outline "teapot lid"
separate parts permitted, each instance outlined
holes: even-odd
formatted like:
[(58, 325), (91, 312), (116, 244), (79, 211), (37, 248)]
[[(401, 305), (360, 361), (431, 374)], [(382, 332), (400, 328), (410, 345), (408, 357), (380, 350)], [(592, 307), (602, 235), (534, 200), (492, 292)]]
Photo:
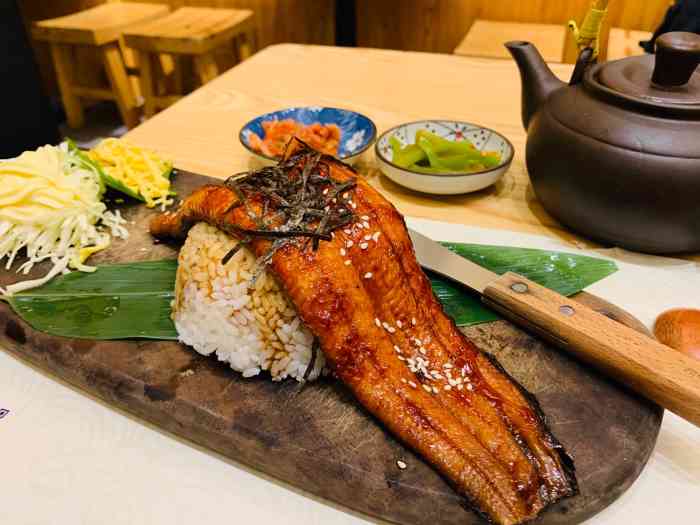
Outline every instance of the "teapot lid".
[(604, 86), (626, 98), (633, 98), (642, 103), (665, 107), (700, 107), (700, 35), (686, 32), (674, 32), (664, 34), (657, 39), (656, 55), (635, 56), (600, 65), (597, 73), (598, 81)]

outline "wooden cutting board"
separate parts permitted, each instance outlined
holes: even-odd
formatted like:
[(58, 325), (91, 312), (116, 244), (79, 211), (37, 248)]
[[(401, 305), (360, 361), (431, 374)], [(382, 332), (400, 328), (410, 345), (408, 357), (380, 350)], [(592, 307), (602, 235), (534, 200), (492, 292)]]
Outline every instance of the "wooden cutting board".
[[(301, 388), (296, 382), (273, 383), (266, 379), (244, 379), (213, 358), (204, 357), (176, 342), (140, 340), (98, 341), (61, 338), (35, 331), (15, 315), (7, 304), (0, 303), (0, 345), (44, 370), (158, 426), (311, 493), (366, 514), (402, 524), (465, 525), (483, 523), (435, 471), (396, 440), (358, 404), (340, 382), (328, 378)], [(465, 333), (482, 349), (496, 356), (506, 370), (538, 399), (552, 429), (575, 461), (581, 494), (555, 505), (537, 520), (543, 524), (580, 523), (616, 500), (637, 479), (654, 446), (662, 419), (662, 409), (598, 375), (594, 371), (503, 321), (466, 328)], [(175, 258), (177, 252), (170, 246), (154, 243), (147, 230), (148, 222), (155, 212), (140, 205), (125, 205), (122, 212), (129, 221), (130, 237), (90, 260), (95, 263)], [(596, 297), (581, 292), (576, 299), (641, 332), (644, 326), (626, 313)], [(182, 198), (210, 178), (179, 172), (174, 186)], [(1, 270), (0, 287), (14, 281), (17, 275)], [(402, 471), (397, 466), (397, 459), (409, 465)], [(37, 269), (33, 275), (41, 275), (46, 268)]]

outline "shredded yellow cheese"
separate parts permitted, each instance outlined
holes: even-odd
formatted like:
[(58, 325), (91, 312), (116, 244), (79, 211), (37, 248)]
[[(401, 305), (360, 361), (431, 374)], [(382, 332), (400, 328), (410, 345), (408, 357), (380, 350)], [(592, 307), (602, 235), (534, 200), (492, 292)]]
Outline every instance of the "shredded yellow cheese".
[(100, 142), (98, 146), (88, 152), (89, 158), (98, 163), (105, 173), (125, 186), (132, 192), (139, 195), (145, 200), (147, 207), (151, 208), (157, 206), (164, 208), (172, 203), (169, 178), (165, 175), (172, 169), (172, 163), (163, 159), (154, 152), (133, 145), (123, 139), (107, 138)]
[(20, 251), (26, 250), (27, 259), (16, 271), (27, 274), (36, 262), (49, 260), (54, 264), (51, 270), (44, 278), (16, 283), (0, 293), (8, 295), (44, 284), (57, 274), (67, 272), (69, 267), (82, 271), (94, 271), (95, 267), (85, 266), (84, 261), (93, 253), (107, 247), (110, 242), (110, 234), (125, 238), (129, 234), (123, 226), (125, 222), (118, 213), (109, 212), (101, 200), (103, 187), (98, 173), (69, 152), (66, 145), (58, 147), (45, 146), (33, 151), (25, 152), (16, 158), (0, 162), (0, 260), (5, 259), (5, 268), (9, 270)]

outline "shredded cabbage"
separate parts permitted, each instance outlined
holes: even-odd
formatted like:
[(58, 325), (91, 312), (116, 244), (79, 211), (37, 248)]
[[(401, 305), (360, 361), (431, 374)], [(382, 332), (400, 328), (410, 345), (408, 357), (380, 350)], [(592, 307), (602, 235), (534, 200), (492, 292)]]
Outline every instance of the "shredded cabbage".
[(0, 261), (5, 260), (5, 268), (9, 271), (22, 248), (26, 250), (27, 260), (16, 270), (26, 275), (36, 263), (49, 259), (54, 266), (43, 278), (16, 283), (0, 291), (5, 296), (42, 285), (60, 273), (66, 273), (70, 268), (86, 272), (93, 272), (96, 268), (83, 264), (90, 255), (109, 246), (111, 235), (124, 238), (129, 234), (118, 211), (111, 213), (101, 201), (104, 186), (99, 174), (91, 165), (69, 151), (66, 145), (48, 146), (25, 152), (15, 159), (0, 161)]

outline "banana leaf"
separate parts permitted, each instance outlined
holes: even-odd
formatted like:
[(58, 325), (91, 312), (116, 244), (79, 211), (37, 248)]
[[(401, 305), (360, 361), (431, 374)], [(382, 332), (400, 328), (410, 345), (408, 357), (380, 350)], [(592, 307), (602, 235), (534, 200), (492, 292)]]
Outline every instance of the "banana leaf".
[[(56, 278), (44, 286), (4, 298), (23, 319), (36, 329), (60, 336), (96, 339), (148, 338), (174, 340), (178, 337), (170, 316), (173, 297), (177, 262), (172, 260), (100, 265), (95, 273), (74, 272)], [(616, 263), (591, 257), (539, 250), (470, 244), (442, 243), (458, 254), (500, 274), (513, 271), (565, 295), (571, 295), (618, 270)], [(499, 316), (482, 305), (478, 297), (459, 285), (434, 275), (429, 275), (434, 290), (447, 312), (460, 327), (497, 320)]]
[[(574, 295), (594, 283), (618, 271), (615, 262), (587, 256), (544, 250), (510, 247), (442, 242), (442, 244), (459, 255), (500, 275), (510, 271), (520, 274), (535, 282), (566, 296)], [(482, 304), (479, 297), (458, 284), (428, 272), (434, 292), (442, 303), (446, 313), (452, 317), (459, 326), (466, 326), (499, 320), (500, 316)]]
[(146, 338), (153, 339), (177, 339), (177, 333), (170, 317), (177, 264), (176, 260), (153, 261), (99, 266), (97, 271), (90, 273), (74, 272), (57, 277), (42, 287), (5, 297), (16, 313), (34, 328), (54, 335), (77, 338), (100, 339)]

